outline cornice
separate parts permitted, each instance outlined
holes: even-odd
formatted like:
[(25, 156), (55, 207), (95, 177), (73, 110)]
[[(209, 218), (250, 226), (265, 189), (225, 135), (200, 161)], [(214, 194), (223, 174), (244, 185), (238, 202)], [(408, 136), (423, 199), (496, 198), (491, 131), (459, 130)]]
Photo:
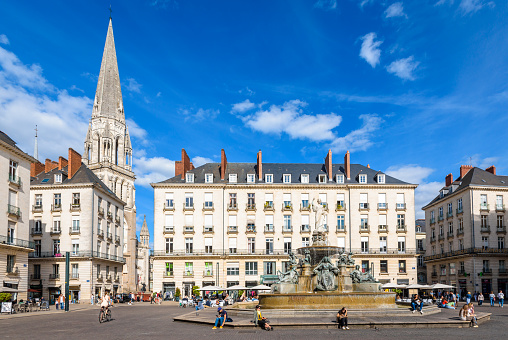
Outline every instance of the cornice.
[(16, 147), (11, 146), (11, 145), (0, 140), (0, 145), (2, 146), (12, 153), (26, 160), (31, 163), (39, 161), (33, 157), (27, 154), (21, 150)]
[(215, 189), (234, 190), (232, 189), (245, 190), (249, 189), (254, 190), (264, 189), (265, 190), (270, 190), (307, 189), (343, 190), (360, 189), (414, 189), (418, 187), (418, 185), (412, 184), (386, 184), (382, 185), (364, 184), (267, 184), (263, 183), (255, 184), (246, 184), (242, 183), (240, 184), (212, 183), (209, 184), (205, 183), (152, 183), (151, 186), (155, 189)]
[(421, 208), (424, 210), (424, 211), (435, 206), (447, 203), (449, 199), (454, 198), (460, 194), (461, 194), (468, 191), (469, 190), (474, 190), (502, 192), (508, 192), (508, 187), (491, 186), (471, 185), (467, 185), (467, 186), (448, 195), (437, 201), (427, 205)]

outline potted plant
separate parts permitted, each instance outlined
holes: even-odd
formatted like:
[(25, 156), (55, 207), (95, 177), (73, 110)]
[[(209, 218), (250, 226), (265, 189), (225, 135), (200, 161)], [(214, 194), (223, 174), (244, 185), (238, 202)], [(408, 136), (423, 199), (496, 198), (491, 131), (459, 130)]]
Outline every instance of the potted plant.
[(175, 293), (175, 301), (178, 302), (181, 295), (181, 293), (180, 288), (176, 288)]
[(193, 286), (192, 291), (193, 291), (193, 295), (196, 295), (194, 296), (198, 297), (200, 296), (200, 292), (199, 288), (201, 287), (197, 286)]

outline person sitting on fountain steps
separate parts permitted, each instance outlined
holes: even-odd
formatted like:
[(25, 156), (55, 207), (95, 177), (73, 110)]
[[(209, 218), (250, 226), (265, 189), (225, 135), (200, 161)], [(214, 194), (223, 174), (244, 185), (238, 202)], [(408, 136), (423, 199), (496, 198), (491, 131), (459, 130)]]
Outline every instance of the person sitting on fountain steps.
[(341, 329), (345, 330), (349, 330), (348, 323), (348, 316), (346, 307), (343, 307), (337, 314), (337, 321), (339, 325), (338, 328)]
[(411, 304), (412, 309), (412, 313), (414, 313), (419, 309), (420, 314), (423, 314), (422, 307), (423, 307), (423, 303), (419, 297), (418, 294), (415, 294), (412, 299)]
[(254, 316), (254, 322), (256, 326), (260, 326), (263, 329), (268, 331), (272, 330), (273, 332), (273, 327), (270, 326), (267, 319), (261, 315), (261, 306), (257, 304), (256, 309)]

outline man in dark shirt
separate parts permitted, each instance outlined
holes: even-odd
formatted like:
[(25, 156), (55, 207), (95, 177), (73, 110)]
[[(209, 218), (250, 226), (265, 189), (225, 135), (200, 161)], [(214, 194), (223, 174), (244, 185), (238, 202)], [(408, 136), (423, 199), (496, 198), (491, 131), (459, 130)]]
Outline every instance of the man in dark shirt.
[(216, 317), (216, 319), (214, 327), (211, 329), (217, 329), (217, 326), (222, 329), (225, 322), (227, 318), (227, 312), (221, 307), (219, 307), (218, 310), (218, 314)]
[(422, 313), (423, 315), (422, 306), (423, 308), (423, 304), (422, 302), (419, 298), (417, 294), (415, 294), (411, 302), (412, 310), (413, 308), (412, 313), (415, 313), (418, 308), (421, 315)]

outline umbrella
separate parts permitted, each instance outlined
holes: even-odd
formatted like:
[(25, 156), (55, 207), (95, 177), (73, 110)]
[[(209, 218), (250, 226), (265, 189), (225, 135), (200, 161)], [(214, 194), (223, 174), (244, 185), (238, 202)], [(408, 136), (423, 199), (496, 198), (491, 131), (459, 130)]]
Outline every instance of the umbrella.
[(432, 289), (431, 286), (427, 285), (421, 285), (423, 286), (419, 289), (426, 290), (431, 290)]
[(228, 290), (244, 290), (248, 289), (247, 287), (239, 285), (233, 285), (235, 286), (231, 286), (226, 289), (226, 290), (230, 291)]
[(221, 287), (217, 286), (206, 286), (198, 290), (203, 291), (224, 291), (225, 289)]
[(266, 285), (258, 285), (253, 287), (247, 288), (250, 290), (271, 290), (271, 287), (270, 287)]
[(429, 287), (432, 289), (446, 289), (455, 288), (454, 286), (443, 284), (441, 284), (437, 283), (439, 284), (435, 284)]
[(424, 286), (419, 284), (412, 284), (407, 286), (406, 285), (405, 289), (420, 289), (424, 288)]
[(383, 285), (382, 284), (381, 288), (386, 289), (405, 288), (407, 287), (405, 285), (401, 285), (393, 283), (387, 283)]

